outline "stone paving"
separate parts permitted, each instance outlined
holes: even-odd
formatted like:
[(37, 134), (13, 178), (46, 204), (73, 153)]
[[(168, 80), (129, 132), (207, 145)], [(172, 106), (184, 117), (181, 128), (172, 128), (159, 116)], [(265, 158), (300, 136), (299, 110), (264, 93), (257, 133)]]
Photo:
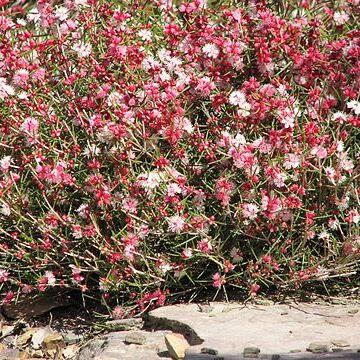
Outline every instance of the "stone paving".
[(346, 305), (332, 305), (325, 303), (313, 303), (255, 304), (228, 303), (192, 304), (167, 306), (151, 311), (144, 319), (138, 318), (119, 320), (112, 320), (101, 324), (107, 329), (97, 336), (88, 337), (85, 333), (75, 329), (62, 329), (55, 326), (31, 327), (20, 321), (16, 321), (11, 324), (0, 318), (0, 360), (29, 360), (34, 358), (65, 360), (227, 360), (254, 359), (283, 360), (341, 360), (360, 359), (360, 302), (353, 302)]
[(360, 305), (339, 305), (299, 304), (293, 303), (278, 305), (245, 305), (237, 303), (212, 303), (206, 306), (194, 304), (163, 307), (150, 312), (146, 323), (148, 331), (138, 330), (137, 334), (142, 333), (146, 336), (143, 344), (128, 344), (125, 340), (128, 332), (113, 332), (91, 343), (81, 351), (79, 360), (131, 360), (144, 359), (152, 360), (171, 359), (163, 337), (172, 332), (185, 335), (189, 344), (186, 350), (185, 360), (236, 360), (253, 358), (277, 360), (324, 359), (360, 359)]

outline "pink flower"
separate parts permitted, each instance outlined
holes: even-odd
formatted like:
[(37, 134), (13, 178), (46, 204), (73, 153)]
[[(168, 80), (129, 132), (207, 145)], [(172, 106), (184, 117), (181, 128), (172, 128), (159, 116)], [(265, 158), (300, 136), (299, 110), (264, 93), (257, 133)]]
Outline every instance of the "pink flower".
[(211, 244), (208, 240), (204, 239), (202, 240), (200, 240), (197, 245), (197, 249), (201, 251), (201, 252), (206, 254), (210, 253), (212, 249), (212, 245)]
[(207, 43), (209, 44), (204, 45), (202, 49), (202, 50), (207, 56), (207, 57), (215, 59), (219, 56), (219, 49), (217, 45), (211, 43)]
[(250, 288), (250, 295), (253, 296), (253, 297), (257, 295), (258, 290), (260, 289), (260, 285), (256, 284), (252, 284)]
[(327, 151), (324, 147), (320, 146), (316, 146), (311, 150), (311, 154), (318, 157), (319, 159), (323, 159), (327, 157)]
[(12, 80), (14, 84), (18, 86), (22, 86), (26, 85), (29, 79), (29, 72), (25, 69), (19, 69), (21, 70), (17, 70), (14, 75), (13, 80)]
[(259, 211), (259, 208), (255, 205), (250, 203), (246, 203), (241, 205), (242, 213), (245, 218), (252, 220), (256, 219)]
[(111, 315), (114, 320), (117, 320), (124, 319), (126, 315), (126, 313), (122, 306), (115, 306), (113, 310)]
[(0, 170), (4, 172), (8, 172), (9, 168), (10, 168), (12, 159), (11, 156), (7, 156), (3, 157), (0, 161)]
[(219, 288), (226, 283), (225, 277), (220, 275), (219, 273), (215, 273), (212, 277), (213, 281), (213, 286), (217, 288)]
[(27, 118), (26, 118), (20, 127), (20, 130), (23, 132), (31, 135), (34, 136), (36, 135), (39, 127), (39, 123), (38, 122), (35, 118), (29, 117)]
[(204, 77), (199, 79), (198, 84), (196, 87), (196, 91), (197, 89), (201, 94), (202, 96), (206, 96), (210, 94), (212, 90), (216, 89), (215, 88), (215, 84), (211, 80), (209, 77)]
[(138, 201), (134, 198), (130, 197), (126, 197), (122, 202), (122, 207), (125, 212), (132, 214), (136, 214), (137, 212)]
[(191, 258), (193, 255), (193, 250), (190, 248), (184, 248), (181, 254), (181, 257), (186, 260), (187, 259)]
[(8, 271), (4, 270), (5, 269), (0, 269), (0, 283), (1, 283), (5, 282), (9, 280), (9, 275)]
[(290, 169), (294, 169), (299, 167), (300, 165), (300, 158), (298, 155), (290, 153), (285, 156), (285, 160), (283, 164), (284, 164), (284, 168), (288, 170)]
[(175, 215), (167, 219), (168, 225), (171, 232), (179, 233), (184, 229), (186, 224), (184, 218), (178, 215)]

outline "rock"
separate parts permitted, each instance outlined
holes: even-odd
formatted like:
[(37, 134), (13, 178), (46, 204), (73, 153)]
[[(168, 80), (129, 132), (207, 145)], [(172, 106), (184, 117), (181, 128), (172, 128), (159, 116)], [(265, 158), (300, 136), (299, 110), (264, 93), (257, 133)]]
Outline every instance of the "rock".
[(206, 354), (214, 355), (218, 355), (218, 351), (217, 350), (212, 348), (205, 347), (201, 349), (201, 353)]
[(94, 358), (100, 354), (107, 344), (107, 341), (103, 339), (94, 339), (85, 347), (81, 350), (79, 355), (78, 360), (88, 360)]
[(214, 306), (213, 308), (210, 304), (197, 304), (199, 309), (199, 312), (205, 313), (209, 313), (214, 310)]
[(314, 353), (324, 353), (329, 352), (329, 344), (325, 343), (321, 343), (313, 342), (314, 343), (310, 343), (306, 350), (307, 351)]
[[(44, 352), (40, 349), (36, 350), (31, 350), (29, 351), (31, 356), (35, 358), (43, 358), (44, 356)], [(25, 353), (26, 355), (26, 352), (22, 352)], [(27, 360), (27, 357), (26, 358)]]
[(256, 347), (245, 347), (243, 351), (244, 353), (259, 354), (260, 352), (260, 348)]
[(31, 343), (31, 345), (34, 350), (38, 350), (41, 349), (41, 346), (45, 338), (52, 333), (51, 329), (49, 327), (45, 327), (43, 328), (39, 328), (36, 332), (32, 334)]
[(351, 309), (347, 311), (349, 312), (348, 313), (352, 315), (357, 314), (359, 311), (359, 309)]
[(62, 332), (62, 335), (64, 339), (66, 345), (72, 345), (80, 342), (83, 338), (83, 336), (82, 335), (75, 332), (76, 331), (69, 330), (65, 332)]
[(28, 319), (39, 316), (46, 313), (55, 308), (67, 306), (74, 304), (74, 300), (70, 297), (68, 289), (50, 289), (44, 293), (38, 294), (30, 293), (21, 295), (18, 301), (15, 303), (4, 304), (2, 308), (5, 317), (12, 319), (17, 319), (21, 318)]
[(121, 331), (125, 331), (129, 330), (142, 329), (144, 321), (140, 318), (131, 318), (127, 319), (113, 320), (105, 322), (105, 327), (112, 329), (110, 330)]
[(13, 348), (9, 349), (5, 349), (0, 352), (0, 360), (19, 360), (20, 358), (20, 351), (17, 349)]
[(271, 360), (280, 360), (281, 356), (278, 354), (273, 354), (271, 358)]
[(62, 355), (65, 359), (67, 359), (71, 360), (76, 358), (78, 353), (79, 349), (78, 347), (74, 345), (70, 345), (63, 350)]
[(260, 348), (256, 347), (245, 347), (243, 351), (243, 354), (244, 358), (257, 358), (260, 352)]
[(124, 342), (128, 344), (134, 344), (141, 345), (145, 344), (146, 340), (146, 338), (144, 334), (140, 332), (133, 332), (125, 336), (125, 338)]
[(16, 330), (17, 326), (13, 325), (2, 325), (1, 323), (1, 329), (0, 334), (1, 332), (1, 338), (3, 338), (11, 334)]
[(333, 344), (335, 346), (340, 348), (345, 347), (349, 347), (350, 345), (347, 341), (343, 340), (331, 340), (331, 344)]
[(289, 353), (299, 353), (303, 350), (299, 349), (294, 349), (289, 351), (291, 352)]
[(40, 328), (31, 328), (21, 335), (16, 339), (15, 344), (18, 348), (22, 348), (26, 347), (28, 343), (29, 343), (32, 337), (39, 329)]
[(52, 333), (45, 337), (42, 343), (42, 348), (45, 354), (49, 356), (54, 357), (60, 355), (65, 347), (65, 343), (63, 338), (61, 334), (59, 333)]
[(165, 337), (165, 341), (167, 349), (171, 357), (176, 360), (183, 360), (185, 357), (185, 352), (188, 347), (189, 349), (189, 345), (187, 341), (183, 335), (179, 334), (171, 333), (173, 334), (166, 334)]

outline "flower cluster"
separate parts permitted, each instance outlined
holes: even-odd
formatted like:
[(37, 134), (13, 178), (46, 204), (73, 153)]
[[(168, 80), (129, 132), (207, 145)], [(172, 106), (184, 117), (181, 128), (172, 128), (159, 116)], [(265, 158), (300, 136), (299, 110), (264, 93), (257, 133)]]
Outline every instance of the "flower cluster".
[[(292, 286), (328, 274), (340, 274), (358, 263), (360, 252), (360, 164), (360, 106), (358, 90), (360, 83), (360, 37), (356, 25), (357, 0), (323, 3), (302, 1), (301, 6), (289, 4), (286, 13), (264, 0), (244, 5), (213, 7), (202, 0), (174, 4), (170, 1), (38, 0), (35, 5), (3, 2), (0, 8), (0, 222), (1, 275), (0, 286), (7, 302), (11, 300), (14, 289), (25, 292), (59, 286), (77, 287), (85, 292), (99, 289), (107, 300), (110, 293), (126, 295), (141, 311), (154, 304), (163, 305), (169, 289), (212, 285), (217, 288), (236, 286), (253, 296), (266, 285)], [(115, 317), (122, 317), (124, 312), (115, 310)]]

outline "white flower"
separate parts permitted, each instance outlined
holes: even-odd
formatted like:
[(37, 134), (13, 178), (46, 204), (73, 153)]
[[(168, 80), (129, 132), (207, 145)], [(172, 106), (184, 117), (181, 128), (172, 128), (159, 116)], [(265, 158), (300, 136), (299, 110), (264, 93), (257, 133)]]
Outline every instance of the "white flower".
[(230, 104), (238, 107), (239, 108), (238, 113), (241, 116), (245, 117), (249, 115), (250, 115), (251, 105), (246, 100), (245, 94), (241, 91), (235, 91), (230, 94), (229, 98), (229, 102)]
[(1, 207), (0, 208), (0, 213), (4, 215), (5, 216), (9, 216), (11, 214), (11, 210), (9, 205), (7, 203), (3, 203)]
[(348, 102), (347, 105), (348, 108), (353, 110), (357, 116), (358, 115), (360, 114), (360, 102), (355, 100)]
[(138, 175), (138, 179), (140, 186), (141, 186), (147, 190), (151, 191), (152, 190), (159, 186), (161, 181), (161, 178), (158, 172), (154, 171), (151, 172)]
[(88, 145), (84, 151), (83, 150), (83, 154), (87, 157), (91, 157), (99, 155), (101, 153), (101, 149), (94, 144), (88, 144)]
[(61, 21), (65, 21), (68, 17), (69, 10), (66, 8), (62, 6), (59, 6), (55, 11), (55, 17), (59, 19)]
[(34, 9), (30, 10), (27, 16), (27, 20), (31, 22), (32, 21), (36, 23), (37, 21), (38, 23), (40, 19), (40, 15), (37, 8), (32, 8)]
[(78, 55), (80, 58), (87, 57), (91, 54), (92, 50), (92, 48), (90, 44), (85, 44), (81, 42), (77, 42), (79, 43), (74, 44), (72, 48), (72, 49), (78, 53)]
[(346, 12), (342, 11), (340, 12), (334, 12), (333, 18), (336, 25), (342, 25), (348, 21), (349, 20), (349, 16)]
[(337, 111), (339, 112), (335, 112), (332, 116), (331, 119), (334, 121), (340, 121), (338, 122), (342, 123), (347, 119), (348, 115), (343, 112)]
[(246, 204), (242, 204), (242, 212), (244, 217), (249, 219), (252, 220), (256, 219), (257, 217), (257, 215), (260, 210), (256, 205), (249, 203), (244, 203)]
[(235, 247), (234, 246), (230, 252), (230, 256), (232, 257), (232, 261), (233, 263), (237, 263), (243, 260), (242, 252), (237, 248)]
[(7, 156), (3, 157), (0, 161), (0, 170), (4, 172), (7, 172), (9, 169), (11, 165), (12, 160), (11, 156)]
[(180, 194), (182, 191), (178, 184), (174, 183), (172, 183), (167, 186), (167, 195), (170, 196), (175, 196), (176, 194)]
[(138, 36), (144, 41), (151, 41), (152, 39), (152, 35), (151, 31), (144, 29), (143, 29), (138, 32)]
[(329, 240), (330, 236), (330, 234), (326, 231), (325, 230), (323, 231), (322, 232), (318, 234), (318, 238), (324, 240)]
[(51, 286), (54, 286), (56, 283), (56, 279), (52, 271), (46, 271), (44, 275), (47, 279), (47, 284)]
[(2, 77), (0, 77), (0, 99), (4, 99), (15, 94), (15, 90), (14, 89), (11, 85), (7, 84), (6, 79)]
[(17, 24), (22, 26), (26, 26), (27, 22), (23, 19), (17, 19), (16, 22)]
[(184, 229), (185, 225), (186, 224), (184, 219), (180, 216), (179, 215), (175, 215), (167, 219), (168, 225), (171, 232), (179, 233)]
[(159, 266), (159, 268), (163, 273), (164, 274), (169, 271), (173, 269), (173, 268), (170, 264), (166, 262), (162, 262)]
[(244, 145), (246, 144), (246, 140), (243, 134), (239, 133), (237, 133), (237, 135), (233, 138), (235, 139), (231, 139), (231, 145), (235, 147), (239, 147), (240, 145)]
[(218, 57), (219, 53), (219, 49), (216, 44), (209, 43), (205, 45), (204, 45), (202, 49), (203, 52), (210, 58), (216, 59)]
[(110, 106), (115, 106), (123, 102), (123, 95), (116, 91), (112, 91), (108, 96), (107, 101), (107, 105)]
[(295, 154), (290, 153), (286, 155), (284, 163), (284, 168), (288, 170), (290, 169), (294, 169), (300, 166), (300, 158), (299, 156)]
[(231, 93), (229, 97), (229, 103), (232, 105), (241, 107), (245, 102), (246, 104), (246, 99), (245, 94), (241, 91), (235, 91)]

